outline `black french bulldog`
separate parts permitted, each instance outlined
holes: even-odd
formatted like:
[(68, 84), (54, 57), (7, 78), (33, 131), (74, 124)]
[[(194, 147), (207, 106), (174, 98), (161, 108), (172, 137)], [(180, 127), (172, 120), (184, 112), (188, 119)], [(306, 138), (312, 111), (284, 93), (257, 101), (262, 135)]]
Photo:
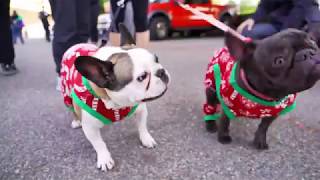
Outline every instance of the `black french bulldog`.
[[(320, 78), (320, 52), (317, 43), (308, 33), (293, 29), (289, 29), (280, 32), (263, 40), (253, 41), (246, 43), (239, 40), (226, 32), (225, 42), (230, 54), (234, 57), (238, 65), (235, 71), (236, 77), (236, 83), (247, 92), (253, 91), (248, 89), (248, 85), (257, 92), (271, 98), (275, 101), (283, 99), (290, 94), (294, 94), (311, 88)], [(222, 114), (219, 119), (219, 127), (214, 120), (206, 121), (206, 129), (210, 132), (216, 132), (218, 129), (218, 141), (223, 144), (231, 143), (232, 139), (229, 134), (229, 128), (230, 120), (223, 109)], [(272, 122), (276, 119), (278, 115), (263, 118), (255, 134), (254, 145), (257, 149), (267, 149), (266, 136), (267, 131)], [(206, 88), (207, 105), (215, 106), (221, 104), (215, 88)], [(246, 82), (244, 82), (240, 75), (242, 70), (246, 76)]]

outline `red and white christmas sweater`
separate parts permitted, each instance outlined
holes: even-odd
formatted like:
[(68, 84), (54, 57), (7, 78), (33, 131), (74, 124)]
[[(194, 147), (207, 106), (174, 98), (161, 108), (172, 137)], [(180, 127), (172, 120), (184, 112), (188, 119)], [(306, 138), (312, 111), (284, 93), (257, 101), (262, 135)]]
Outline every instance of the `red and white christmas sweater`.
[(266, 117), (273, 117), (287, 113), (294, 109), (295, 105), (296, 94), (292, 94), (279, 101), (267, 101), (256, 97), (250, 94), (240, 87), (236, 82), (236, 69), (238, 64), (235, 60), (230, 54), (227, 48), (223, 48), (215, 54), (213, 58), (208, 65), (204, 83), (206, 88), (212, 87), (216, 90), (216, 94), (219, 100), (220, 105), (213, 106), (206, 103), (203, 106), (203, 110), (205, 114), (204, 120), (217, 120), (221, 115), (219, 113), (222, 109), (229, 119), (233, 119), (237, 117), (244, 117), (256, 119)]
[(84, 110), (105, 124), (110, 124), (114, 122), (122, 120), (125, 117), (132, 115), (136, 109), (137, 105), (133, 107), (126, 107), (118, 109), (107, 109), (102, 101), (95, 93), (88, 82), (88, 80), (84, 77), (75, 69), (74, 62), (78, 56), (90, 56), (94, 54), (98, 49), (95, 45), (82, 43), (84, 44), (78, 44), (72, 47), (66, 51), (63, 57), (61, 71), (60, 75), (61, 79), (61, 91), (63, 95), (65, 104), (69, 109), (73, 110), (73, 103), (75, 103)]

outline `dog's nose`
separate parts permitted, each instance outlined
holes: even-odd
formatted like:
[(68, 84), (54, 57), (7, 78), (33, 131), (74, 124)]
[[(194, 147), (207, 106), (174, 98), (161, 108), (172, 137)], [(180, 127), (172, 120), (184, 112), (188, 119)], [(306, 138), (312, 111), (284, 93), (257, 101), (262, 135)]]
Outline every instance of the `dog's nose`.
[(163, 82), (168, 83), (169, 79), (167, 74), (166, 73), (165, 69), (159, 69), (158, 71), (157, 69), (156, 76), (160, 78)]
[(312, 59), (315, 54), (316, 56), (316, 51), (312, 49), (306, 49), (299, 51), (296, 55), (295, 57), (296, 61), (305, 61), (310, 60)]

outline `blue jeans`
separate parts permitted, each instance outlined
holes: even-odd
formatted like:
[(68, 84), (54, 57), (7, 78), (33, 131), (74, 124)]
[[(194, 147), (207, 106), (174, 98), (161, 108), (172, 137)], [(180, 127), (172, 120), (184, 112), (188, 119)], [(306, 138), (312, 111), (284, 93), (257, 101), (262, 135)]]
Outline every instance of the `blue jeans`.
[(20, 39), (20, 41), (23, 45), (24, 43), (24, 39), (22, 34), (22, 30), (18, 31), (13, 31), (12, 36), (13, 34), (13, 43), (16, 44), (17, 43), (17, 39)]
[(280, 29), (275, 26), (276, 25), (265, 23), (257, 23), (259, 24), (255, 24), (251, 30), (249, 31), (247, 27), (245, 28), (244, 29), (242, 33), (244, 36), (249, 37), (253, 39), (262, 39), (272, 35), (280, 31)]

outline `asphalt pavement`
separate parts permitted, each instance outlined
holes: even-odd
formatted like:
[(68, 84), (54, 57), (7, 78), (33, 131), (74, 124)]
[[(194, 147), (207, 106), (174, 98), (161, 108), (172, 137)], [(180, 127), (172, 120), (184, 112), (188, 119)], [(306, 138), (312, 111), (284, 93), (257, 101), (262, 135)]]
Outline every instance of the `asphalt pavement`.
[(216, 134), (210, 134), (205, 131), (204, 124), (202, 120), (202, 104), (204, 100), (203, 79), (206, 66), (215, 51), (223, 46), (223, 39), (219, 37), (206, 37), (191, 39), (180, 39), (152, 42), (151, 49), (158, 55), (160, 62), (171, 72), (172, 82), (166, 95), (162, 98), (149, 104), (149, 118), (148, 123), (150, 132), (158, 143), (156, 149), (145, 149), (140, 145), (133, 118), (102, 129), (102, 136), (106, 142), (116, 164), (113, 170), (106, 172), (100, 172), (96, 167), (96, 155), (92, 147), (85, 137), (81, 129), (74, 130), (70, 127), (72, 116), (65, 108), (61, 94), (55, 90), (55, 78), (54, 65), (51, 53), (51, 45), (43, 40), (27, 40), (26, 45), (16, 45), (16, 63), (21, 72), (14, 76), (8, 77), (0, 76), (0, 179), (9, 180), (23, 179), (84, 180), (112, 179), (127, 180), (174, 180), (186, 179), (194, 180), (203, 179), (214, 180), (233, 179), (250, 180), (263, 179), (320, 180), (320, 107), (319, 85), (299, 95), (296, 110), (288, 115), (280, 118), (272, 125), (268, 133), (269, 150), (259, 151), (253, 148), (251, 144), (259, 120), (242, 120), (232, 122), (231, 129), (232, 143), (228, 145), (223, 145), (217, 142)]

